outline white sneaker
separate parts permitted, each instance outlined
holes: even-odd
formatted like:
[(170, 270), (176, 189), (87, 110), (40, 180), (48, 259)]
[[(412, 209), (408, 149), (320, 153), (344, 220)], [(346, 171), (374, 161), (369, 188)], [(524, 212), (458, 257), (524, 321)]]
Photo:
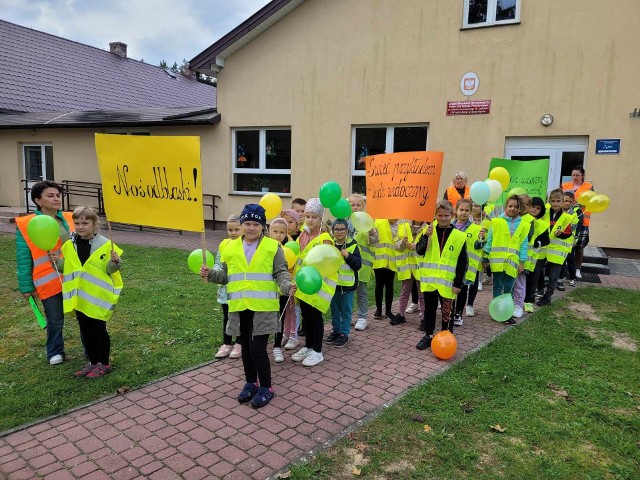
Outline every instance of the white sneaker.
[(582, 279), (582, 277), (580, 269), (576, 269), (576, 273), (575, 275), (577, 279)]
[(483, 291), (483, 286), (482, 282), (479, 282), (478, 285), (478, 291)]
[(310, 352), (302, 362), (302, 365), (308, 367), (314, 366), (320, 363), (324, 360), (323, 354), (320, 352), (316, 352), (310, 348)]
[(410, 302), (405, 311), (406, 314), (411, 314), (415, 313), (418, 308), (418, 305), (414, 303)]
[(305, 347), (304, 347), (299, 350), (299, 351), (292, 355), (291, 359), (295, 362), (303, 361), (313, 350), (309, 348)]
[(520, 318), (523, 316), (524, 310), (523, 312), (523, 307), (519, 306), (515, 306), (514, 312), (513, 315), (514, 318)]
[(57, 365), (62, 363), (63, 361), (64, 360), (62, 355), (58, 354), (53, 356), (49, 359), (49, 364), (52, 365)]
[(474, 307), (471, 305), (467, 305), (466, 308), (466, 315), (467, 317), (471, 317), (475, 316)]
[(229, 355), (229, 358), (234, 359), (241, 358), (242, 356), (242, 349), (241, 344), (237, 343), (233, 346), (233, 347)]
[(359, 318), (356, 323), (355, 326), (355, 330), (361, 331), (366, 329), (365, 328), (367, 327), (368, 323), (366, 318)]
[(454, 326), (463, 326), (463, 319), (461, 315), (456, 315), (455, 314), (453, 324), (454, 322)]
[(290, 337), (287, 341), (284, 347), (285, 350), (291, 350), (295, 349), (298, 345), (299, 343), (298, 339)]
[(273, 349), (273, 355), (275, 363), (280, 363), (284, 362), (284, 357), (281, 348), (275, 347)]

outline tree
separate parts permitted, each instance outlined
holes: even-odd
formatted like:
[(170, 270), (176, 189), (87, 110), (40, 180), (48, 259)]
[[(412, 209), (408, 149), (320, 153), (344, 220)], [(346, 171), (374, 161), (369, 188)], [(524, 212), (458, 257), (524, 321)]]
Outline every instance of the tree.
[(189, 64), (184, 58), (179, 66), (175, 61), (170, 68), (165, 60), (161, 60), (159, 66), (174, 73), (179, 74), (186, 74), (188, 70)]

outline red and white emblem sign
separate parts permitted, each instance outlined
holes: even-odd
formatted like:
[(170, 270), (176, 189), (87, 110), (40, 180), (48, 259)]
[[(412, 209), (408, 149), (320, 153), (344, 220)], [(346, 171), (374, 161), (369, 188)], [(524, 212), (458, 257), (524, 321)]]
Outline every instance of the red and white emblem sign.
[(479, 87), (479, 77), (473, 72), (466, 72), (462, 77), (460, 84), (460, 89), (463, 95), (470, 96), (476, 93)]

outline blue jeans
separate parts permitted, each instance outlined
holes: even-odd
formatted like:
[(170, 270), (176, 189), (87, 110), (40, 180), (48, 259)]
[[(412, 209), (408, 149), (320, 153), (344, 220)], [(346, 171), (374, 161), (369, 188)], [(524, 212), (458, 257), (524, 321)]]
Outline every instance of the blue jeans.
[(512, 277), (508, 275), (504, 272), (493, 272), (493, 296), (494, 298), (504, 293), (512, 293), (516, 278)]
[(353, 301), (354, 291), (342, 292), (341, 288), (338, 287), (331, 301), (331, 310), (333, 331), (340, 334), (349, 336), (350, 331), (353, 306)]
[(368, 310), (368, 282), (359, 281), (356, 291), (357, 295), (358, 314), (358, 318), (367, 318)]
[(65, 356), (63, 335), (62, 333), (64, 325), (63, 300), (62, 293), (59, 293), (42, 301), (45, 312), (47, 323), (47, 339), (46, 343), (47, 353), (47, 358), (50, 359), (57, 354)]

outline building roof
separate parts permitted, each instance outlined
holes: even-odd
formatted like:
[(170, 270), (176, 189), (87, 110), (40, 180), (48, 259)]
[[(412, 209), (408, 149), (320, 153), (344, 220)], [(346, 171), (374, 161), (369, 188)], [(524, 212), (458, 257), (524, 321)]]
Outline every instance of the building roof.
[(220, 115), (215, 108), (200, 109), (192, 107), (182, 107), (180, 108), (132, 109), (120, 110), (69, 111), (49, 112), (9, 113), (0, 115), (0, 130), (32, 128), (75, 128), (108, 127), (157, 126), (190, 125), (211, 125), (220, 122)]
[(237, 27), (225, 35), (190, 61), (189, 65), (192, 70), (209, 75), (215, 75), (224, 65), (225, 59), (258, 36), (288, 14), (306, 0), (273, 0)]
[(2, 67), (0, 87), (0, 112), (54, 112), (170, 108), (180, 107), (213, 108), (216, 104), (216, 88), (183, 75), (170, 73), (159, 67), (129, 58), (124, 58), (114, 53), (42, 32), (0, 20), (0, 63)]

